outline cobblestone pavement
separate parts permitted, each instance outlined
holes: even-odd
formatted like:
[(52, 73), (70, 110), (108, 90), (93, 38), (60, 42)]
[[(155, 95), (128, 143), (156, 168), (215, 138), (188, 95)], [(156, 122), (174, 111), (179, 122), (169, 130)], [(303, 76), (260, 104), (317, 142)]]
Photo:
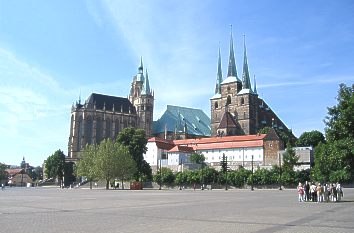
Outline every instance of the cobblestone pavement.
[(4, 191), (0, 191), (0, 232), (13, 233), (22, 232), (45, 233), (68, 232), (82, 233), (125, 232), (281, 232), (332, 232), (354, 232), (354, 189), (345, 189), (343, 202), (338, 203), (298, 203), (296, 190), (257, 190), (253, 191), (245, 190), (206, 190), (202, 191), (184, 190), (145, 190), (139, 191), (117, 190), (60, 189), (54, 188), (8, 188)]

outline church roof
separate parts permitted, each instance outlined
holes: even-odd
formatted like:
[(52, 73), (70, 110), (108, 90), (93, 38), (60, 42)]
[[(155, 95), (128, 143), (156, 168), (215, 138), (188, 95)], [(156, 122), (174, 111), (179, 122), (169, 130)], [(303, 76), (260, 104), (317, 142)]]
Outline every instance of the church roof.
[(105, 105), (105, 110), (109, 111), (113, 111), (113, 104), (114, 106), (114, 110), (118, 112), (122, 112), (127, 113), (131, 112), (132, 113), (136, 113), (136, 112), (135, 108), (127, 98), (112, 96), (94, 93), (92, 93), (88, 98), (86, 101), (86, 105), (90, 108), (94, 108), (96, 105), (96, 109), (103, 110)]
[(238, 127), (236, 122), (232, 115), (228, 112), (225, 112), (220, 122), (218, 129), (229, 128), (236, 128)]
[(187, 134), (191, 135), (204, 136), (211, 136), (210, 122), (210, 118), (202, 111), (203, 110), (184, 107), (177, 106), (167, 105), (167, 109), (160, 118), (156, 121), (154, 121), (153, 128), (153, 134), (157, 134), (165, 132), (165, 127), (168, 132), (174, 132), (177, 126), (177, 131), (183, 131), (185, 124), (187, 129)]

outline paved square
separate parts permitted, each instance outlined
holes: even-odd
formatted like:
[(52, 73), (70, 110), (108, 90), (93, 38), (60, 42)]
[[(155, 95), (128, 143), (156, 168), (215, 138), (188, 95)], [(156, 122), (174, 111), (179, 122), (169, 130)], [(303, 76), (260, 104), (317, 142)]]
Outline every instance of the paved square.
[(140, 191), (118, 190), (59, 189), (55, 188), (8, 188), (4, 191), (0, 191), (0, 232), (12, 233), (25, 232), (47, 233), (62, 232), (92, 233), (103, 232), (322, 232), (354, 232), (354, 189), (344, 189), (344, 202), (336, 203), (297, 203), (297, 190), (256, 190), (252, 192), (248, 190), (211, 190), (207, 191), (179, 190), (144, 190)]

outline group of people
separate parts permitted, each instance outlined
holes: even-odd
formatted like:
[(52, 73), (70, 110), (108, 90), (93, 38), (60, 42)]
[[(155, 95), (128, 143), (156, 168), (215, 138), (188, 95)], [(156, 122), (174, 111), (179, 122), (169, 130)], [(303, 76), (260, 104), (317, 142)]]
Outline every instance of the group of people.
[(321, 183), (317, 183), (317, 185), (313, 182), (311, 183), (307, 181), (306, 180), (305, 184), (299, 183), (297, 190), (298, 194), (299, 202), (310, 202), (308, 201), (317, 202), (330, 202), (328, 201), (335, 202), (340, 201), (343, 196), (343, 190), (340, 184), (338, 183), (333, 183), (325, 184), (321, 185)]

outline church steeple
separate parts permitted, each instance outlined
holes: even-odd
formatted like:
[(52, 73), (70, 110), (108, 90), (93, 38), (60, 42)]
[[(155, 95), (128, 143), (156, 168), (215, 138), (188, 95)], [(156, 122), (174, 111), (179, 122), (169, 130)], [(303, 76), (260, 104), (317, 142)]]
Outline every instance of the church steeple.
[(143, 85), (141, 94), (144, 95), (151, 95), (150, 84), (149, 85), (148, 73), (146, 69), (146, 73)]
[(138, 73), (141, 74), (143, 73), (143, 63), (142, 58), (141, 56), (140, 66), (138, 68)]
[(247, 56), (246, 47), (245, 38), (245, 34), (244, 36), (244, 57), (243, 66), (242, 83), (242, 89), (250, 89), (251, 91), (251, 85), (249, 75), (248, 63)]
[(222, 75), (221, 57), (220, 47), (219, 45), (218, 63), (217, 74), (216, 86), (215, 90), (215, 94), (221, 94), (221, 84), (223, 80)]
[(232, 29), (232, 25), (229, 26), (231, 26), (230, 41), (230, 45), (229, 58), (228, 73), (228, 77), (236, 77), (238, 79), (236, 66), (234, 52), (233, 40)]
[(258, 94), (257, 91), (256, 82), (256, 78), (254, 74), (254, 86), (253, 90), (254, 94)]

